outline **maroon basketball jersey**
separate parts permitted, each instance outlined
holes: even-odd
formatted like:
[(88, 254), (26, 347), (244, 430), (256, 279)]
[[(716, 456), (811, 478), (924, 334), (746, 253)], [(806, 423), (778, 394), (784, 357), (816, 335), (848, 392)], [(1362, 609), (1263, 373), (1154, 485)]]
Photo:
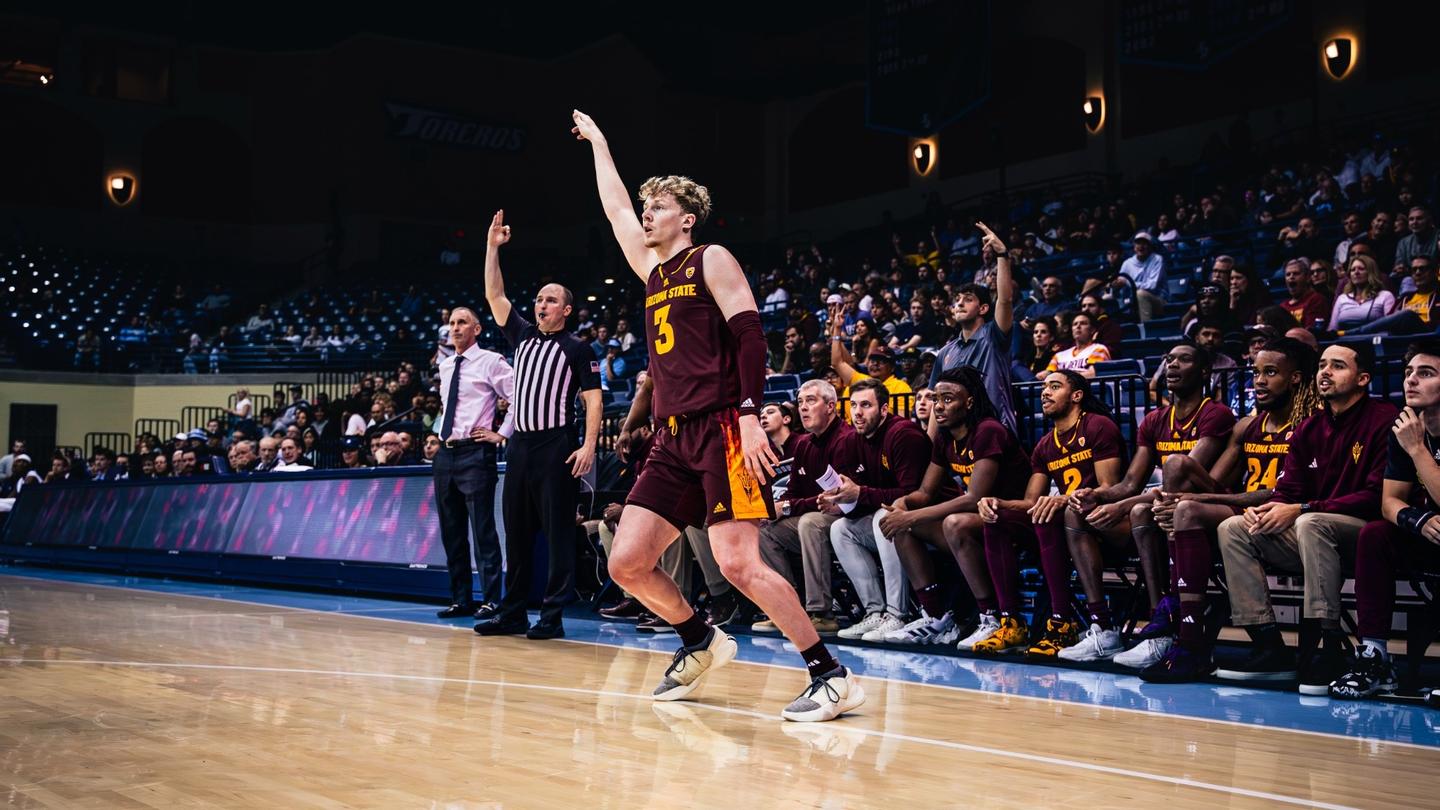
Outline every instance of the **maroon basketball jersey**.
[(1137, 432), (1137, 446), (1149, 446), (1155, 454), (1157, 466), (1162, 466), (1171, 454), (1178, 453), (1190, 453), (1202, 438), (1219, 438), (1228, 440), (1234, 427), (1235, 419), (1233, 412), (1226, 406), (1206, 397), (1186, 422), (1177, 422), (1173, 404), (1151, 412), (1144, 417)]
[(945, 430), (934, 446), (931, 461), (947, 469), (957, 481), (963, 491), (969, 492), (971, 476), (978, 461), (992, 458), (1000, 465), (999, 473), (992, 491), (988, 494), (1004, 499), (1018, 499), (1023, 497), (1032, 472), (1030, 461), (1014, 436), (995, 418), (982, 419), (963, 439), (956, 439)]
[(703, 260), (706, 245), (699, 245), (685, 250), (657, 266), (648, 277), (646, 285), (645, 320), (649, 354), (649, 372), (654, 382), (653, 411), (658, 419), (709, 412), (739, 406), (740, 385), (735, 340), (721, 310), (706, 285)]
[(1122, 438), (1116, 424), (1104, 415), (1083, 412), (1075, 427), (1063, 434), (1053, 428), (1041, 437), (1032, 454), (1032, 470), (1048, 475), (1061, 494), (1068, 495), (1081, 488), (1092, 488), (1099, 485), (1095, 470), (1096, 461), (1122, 457)]
[(1274, 490), (1290, 448), (1290, 442), (1295, 425), (1291, 423), (1282, 424), (1278, 429), (1266, 430), (1267, 414), (1260, 410), (1250, 422), (1242, 436), (1242, 451), (1246, 462), (1242, 492), (1254, 492), (1264, 489)]

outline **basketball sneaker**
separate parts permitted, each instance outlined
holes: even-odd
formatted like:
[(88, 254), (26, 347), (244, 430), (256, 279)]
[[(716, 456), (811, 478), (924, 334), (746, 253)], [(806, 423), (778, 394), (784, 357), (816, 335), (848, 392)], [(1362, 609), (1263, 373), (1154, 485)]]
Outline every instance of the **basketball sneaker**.
[(952, 612), (948, 611), (940, 618), (932, 618), (922, 612), (920, 617), (887, 634), (884, 640), (889, 643), (914, 644), (950, 644), (955, 642), (958, 637), (958, 629), (955, 625)]
[(886, 642), (890, 634), (903, 628), (905, 624), (900, 618), (887, 613), (875, 627), (862, 635), (861, 640), (869, 642)]
[(1143, 640), (1135, 646), (1116, 655), (1113, 660), (1118, 665), (1141, 670), (1160, 662), (1175, 643), (1175, 639), (1170, 636), (1156, 636)]
[(1028, 644), (1028, 626), (1012, 616), (1003, 616), (998, 618), (997, 625), (990, 635), (973, 643), (971, 651), (983, 654), (1000, 654), (1025, 649)]
[(1155, 607), (1147, 624), (1135, 634), (1136, 638), (1146, 640), (1159, 637), (1172, 636), (1176, 633), (1180, 607), (1179, 599), (1172, 595), (1165, 595)]
[(757, 633), (774, 633), (779, 632), (778, 626), (769, 618), (765, 618), (751, 625), (751, 631)]
[(670, 701), (683, 699), (697, 689), (703, 676), (725, 665), (735, 658), (738, 648), (736, 640), (718, 628), (711, 628), (710, 637), (705, 644), (692, 647), (681, 647), (676, 653), (662, 680), (651, 695), (655, 701)]
[(1265, 645), (1257, 644), (1252, 646), (1249, 655), (1243, 660), (1218, 669), (1215, 674), (1219, 678), (1227, 680), (1281, 681), (1295, 679), (1297, 675), (1297, 663), (1294, 651), (1286, 645)]
[(1118, 631), (1112, 628), (1104, 628), (1093, 622), (1077, 643), (1059, 650), (1058, 657), (1063, 660), (1081, 662), (1091, 662), (1111, 659), (1123, 649)]
[(837, 620), (832, 616), (815, 615), (811, 614), (810, 619), (813, 628), (819, 636), (825, 637), (836, 636), (839, 630), (839, 625)]
[[(1149, 683), (1171, 684), (1192, 682), (1203, 679), (1215, 671), (1215, 666), (1208, 651), (1198, 652), (1189, 649), (1178, 643), (1171, 644), (1159, 660), (1140, 670), (1139, 677)], [(1114, 658), (1118, 662), (1121, 656)]]
[(1064, 649), (1073, 645), (1077, 642), (1078, 624), (1073, 620), (1065, 620), (1052, 616), (1047, 618), (1045, 631), (1041, 639), (1027, 649), (1026, 655), (1041, 658), (1054, 658)]
[(1383, 693), (1387, 694), (1394, 693), (1398, 688), (1398, 683), (1392, 662), (1381, 656), (1378, 651), (1367, 644), (1359, 650), (1350, 672), (1336, 679), (1329, 685), (1328, 690), (1331, 697), (1352, 700), (1362, 699)]
[(882, 611), (868, 614), (860, 621), (841, 630), (836, 634), (843, 639), (860, 639), (866, 634), (878, 627), (887, 617)]
[(862, 705), (865, 700), (864, 691), (856, 678), (842, 666), (825, 675), (813, 679), (804, 691), (781, 712), (782, 718), (794, 722), (820, 722), (832, 720)]
[(978, 625), (972, 633), (959, 641), (956, 649), (963, 650), (972, 650), (977, 643), (990, 637), (1000, 627), (1000, 620), (996, 613), (980, 613)]

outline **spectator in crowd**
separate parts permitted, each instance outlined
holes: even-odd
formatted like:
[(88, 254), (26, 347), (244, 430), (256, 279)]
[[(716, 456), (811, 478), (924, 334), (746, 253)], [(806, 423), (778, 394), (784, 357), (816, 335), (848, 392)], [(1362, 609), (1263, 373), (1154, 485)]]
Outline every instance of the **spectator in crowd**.
[(958, 288), (955, 307), (955, 318), (958, 334), (940, 350), (933, 366), (929, 385), (932, 389), (940, 373), (964, 364), (979, 369), (985, 380), (988, 394), (1001, 422), (1014, 432), (1016, 423), (1011, 398), (1010, 331), (1013, 325), (1013, 307), (1014, 289), (1009, 252), (1004, 243), (983, 223), (975, 223), (985, 235), (984, 247), (996, 257), (996, 294), (992, 313), (990, 289), (967, 283)]
[(1106, 362), (1112, 359), (1107, 346), (1094, 341), (1094, 328), (1090, 316), (1083, 312), (1073, 315), (1071, 323), (1072, 346), (1055, 353), (1046, 368), (1035, 376), (1040, 379), (1057, 370), (1070, 370), (1075, 371), (1088, 378), (1095, 377), (1094, 365), (1101, 362)]
[(1302, 257), (1290, 260), (1286, 264), (1283, 271), (1285, 284), (1290, 297), (1281, 305), (1300, 326), (1307, 328), (1328, 323), (1331, 312), (1331, 303), (1313, 288), (1311, 284), (1308, 260)]
[(1397, 242), (1393, 263), (1394, 274), (1401, 278), (1401, 294), (1408, 294), (1414, 292), (1414, 283), (1408, 276), (1411, 266), (1411, 260), (1416, 256), (1424, 256), (1433, 260), (1437, 258), (1437, 231), (1429, 208), (1422, 205), (1411, 206), (1408, 212), (1407, 221), (1409, 233)]
[(1365, 222), (1360, 211), (1350, 210), (1345, 213), (1341, 221), (1343, 236), (1341, 240), (1337, 245), (1334, 252), (1332, 267), (1341, 267), (1346, 266), (1351, 245), (1359, 238), (1365, 234)]
[(9, 478), (11, 471), (11, 466), (15, 457), (19, 455), (27, 453), (27, 445), (25, 439), (16, 439), (12, 441), (9, 453), (0, 458), (0, 478)]
[(263, 336), (274, 328), (274, 321), (268, 305), (262, 303), (244, 326), (243, 331), (255, 337)]
[(45, 483), (62, 482), (72, 480), (85, 480), (72, 470), (72, 462), (64, 453), (57, 451), (52, 458), (51, 468), (44, 478)]
[(1133, 285), (1137, 301), (1137, 317), (1142, 323), (1159, 317), (1163, 312), (1166, 289), (1165, 263), (1163, 256), (1155, 251), (1149, 234), (1142, 231), (1136, 233), (1132, 240), (1134, 254), (1121, 265), (1120, 274)]
[[(841, 396), (845, 401), (842, 407), (842, 417), (848, 421), (850, 417), (849, 402), (849, 387), (856, 381), (872, 378), (880, 381), (890, 395), (908, 397), (912, 392), (910, 385), (895, 375), (896, 359), (892, 350), (877, 342), (873, 343), (869, 354), (865, 355), (866, 373), (855, 368), (855, 358), (846, 348), (842, 339), (837, 332), (840, 322), (837, 309), (832, 308), (830, 320), (831, 344), (831, 364), (846, 387)], [(908, 401), (904, 407), (908, 411)]]
[(226, 292), (223, 285), (217, 282), (211, 289), (210, 293), (203, 298), (198, 304), (199, 308), (207, 312), (217, 312), (224, 309), (230, 305), (232, 298), (230, 294)]
[(374, 454), (376, 466), (398, 466), (403, 463), (404, 455), (404, 449), (400, 438), (400, 434), (394, 431), (387, 431), (380, 435), (379, 445)]
[(625, 359), (621, 355), (621, 343), (618, 339), (610, 338), (607, 343), (601, 366), (602, 380), (606, 390), (610, 390), (621, 383), (627, 377), (627, 368)]
[(1406, 335), (1434, 330), (1437, 323), (1436, 308), (1440, 306), (1440, 298), (1437, 294), (1438, 281), (1435, 259), (1425, 256), (1416, 256), (1411, 259), (1410, 268), (1415, 291), (1407, 296), (1396, 312), (1387, 317), (1378, 319), (1358, 328), (1345, 330), (1346, 335), (1358, 335), (1387, 333), (1393, 335)]
[[(1087, 315), (1091, 320), (1095, 341), (1106, 346), (1112, 357), (1119, 357), (1119, 348), (1123, 339), (1123, 329), (1119, 323), (1107, 313), (1106, 303), (1101, 295), (1092, 292), (1081, 295), (1079, 311)], [(1057, 347), (1070, 345), (1070, 324), (1064, 331), (1057, 331), (1056, 338)]]
[(152, 464), (155, 478), (166, 478), (173, 477), (174, 473), (173, 466), (169, 457), (163, 452), (157, 452), (152, 455)]
[[(1363, 245), (1381, 267), (1394, 267), (1399, 237), (1395, 230), (1397, 223), (1392, 213), (1386, 210), (1376, 210), (1372, 216), (1369, 229), (1364, 238), (1355, 240), (1352, 244), (1352, 252)], [(1408, 218), (1404, 225), (1408, 228)]]
[(597, 360), (602, 360), (606, 357), (610, 338), (608, 325), (601, 323), (594, 328), (595, 340), (590, 344)]
[(438, 453), (442, 443), (437, 434), (430, 432), (425, 435), (423, 443), (422, 456), (422, 463), (427, 464), (433, 464), (435, 458)]
[(934, 393), (931, 389), (922, 387), (914, 392), (914, 407), (912, 417), (915, 422), (923, 428), (928, 428), (934, 404)]
[[(302, 449), (300, 444), (296, 439), (288, 437), (280, 441), (280, 463), (273, 468), (272, 472), (301, 472), (313, 469), (312, 465), (306, 463), (302, 456)], [(398, 445), (398, 438), (395, 443)]]
[(1270, 297), (1264, 286), (1252, 268), (1237, 265), (1231, 272), (1229, 282), (1229, 309), (1236, 321), (1244, 327), (1253, 324), (1259, 310), (1269, 305)]
[(76, 340), (74, 366), (81, 369), (98, 369), (100, 365), (100, 339), (93, 326), (86, 324)]
[(102, 446), (98, 446), (93, 450), (89, 480), (96, 482), (108, 482), (122, 480), (124, 476), (115, 466), (116, 454), (112, 449)]
[(1241, 330), (1241, 325), (1233, 319), (1229, 309), (1229, 296), (1222, 287), (1207, 283), (1199, 289), (1196, 303), (1182, 316), (1180, 324), (1182, 333), (1193, 338), (1196, 326), (1202, 318), (1219, 322), (1223, 333), (1227, 334)]
[(319, 467), (318, 459), (319, 447), (319, 434), (312, 426), (308, 426), (301, 431), (302, 462), (314, 467)]
[(1310, 274), (1312, 286), (1315, 290), (1327, 299), (1333, 301), (1338, 291), (1337, 276), (1335, 269), (1326, 259), (1315, 259), (1310, 261)]
[(258, 460), (255, 470), (257, 472), (272, 472), (279, 463), (279, 452), (280, 440), (272, 436), (265, 436), (258, 441)]
[(1296, 678), (1296, 658), (1281, 636), (1270, 599), (1266, 569), (1304, 575), (1303, 624), (1317, 625), (1324, 637), (1320, 648), (1299, 671), (1301, 694), (1327, 694), (1330, 683), (1347, 674), (1346, 635), (1340, 626), (1343, 550), (1353, 549), (1366, 522), (1380, 517), (1381, 484), (1391, 429), (1398, 410), (1387, 401), (1366, 394), (1375, 365), (1367, 343), (1331, 345), (1322, 353), (1316, 383), (1326, 409), (1302, 422), (1295, 431), (1271, 500), (1221, 523), (1218, 532), (1235, 626), (1244, 627), (1254, 643), (1248, 660), (1217, 670), (1218, 677), (1239, 680), (1286, 680)]
[(1356, 255), (1350, 262), (1341, 294), (1335, 299), (1328, 327), (1331, 332), (1345, 332), (1366, 326), (1389, 316), (1396, 308), (1395, 296), (1385, 287), (1385, 281), (1375, 260), (1367, 255)]
[(794, 448), (800, 437), (798, 430), (799, 424), (798, 415), (790, 402), (770, 402), (762, 407), (759, 418), (762, 427), (770, 441), (776, 458), (782, 461), (793, 458)]
[(340, 469), (358, 469), (367, 467), (363, 456), (361, 436), (345, 436), (340, 443)]
[(31, 467), (31, 457), (24, 452), (13, 455), (10, 473), (0, 480), (0, 513), (11, 511), (14, 501), (27, 485), (43, 483), (40, 477)]
[(1041, 316), (1031, 324), (1031, 339), (1013, 365), (1012, 374), (1013, 379), (1023, 381), (1040, 375), (1050, 364), (1057, 351), (1056, 335), (1058, 327), (1054, 318), (1050, 316)]
[(247, 474), (253, 471), (258, 461), (255, 449), (254, 443), (248, 440), (242, 440), (232, 444), (228, 451), (227, 458), (229, 469), (232, 474)]
[(1294, 227), (1288, 226), (1280, 228), (1277, 237), (1279, 245), (1278, 256), (1287, 260), (1304, 257), (1325, 257), (1329, 251), (1321, 239), (1316, 219), (1311, 216), (1303, 216)]

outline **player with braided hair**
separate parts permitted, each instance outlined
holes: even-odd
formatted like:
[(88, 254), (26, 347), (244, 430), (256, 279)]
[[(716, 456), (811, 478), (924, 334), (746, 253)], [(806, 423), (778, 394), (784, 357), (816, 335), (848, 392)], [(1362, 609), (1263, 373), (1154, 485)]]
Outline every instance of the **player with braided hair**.
[(1213, 565), (1214, 532), (1221, 522), (1271, 498), (1296, 426), (1322, 407), (1315, 381), (1317, 354), (1307, 346), (1292, 338), (1276, 338), (1266, 343), (1254, 356), (1255, 413), (1237, 421), (1226, 449), (1208, 472), (1190, 456), (1174, 455), (1167, 460), (1153, 510), (1157, 523), (1170, 537), (1172, 583), (1179, 595), (1177, 637), (1157, 636), (1141, 643), (1162, 647), (1141, 671), (1141, 678), (1156, 682), (1185, 682), (1208, 675), (1213, 669), (1209, 640), (1204, 631), (1205, 596)]

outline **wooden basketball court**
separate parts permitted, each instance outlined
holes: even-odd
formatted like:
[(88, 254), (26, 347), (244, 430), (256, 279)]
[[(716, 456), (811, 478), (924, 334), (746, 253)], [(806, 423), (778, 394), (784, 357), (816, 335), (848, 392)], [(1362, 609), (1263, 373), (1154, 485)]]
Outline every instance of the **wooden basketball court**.
[[(1440, 749), (1433, 746), (1437, 711), (1392, 706), (1373, 727), (1391, 730), (1366, 737), (1250, 724), (1244, 695), (1202, 685), (1184, 686), (1220, 707), (1233, 700), (1235, 721), (1168, 714), (1164, 691), (1148, 699), (1153, 711), (1095, 705), (1084, 698), (1092, 683), (1060, 670), (976, 661), (956, 662), (980, 689), (926, 684), (895, 677), (864, 676), (869, 702), (853, 716), (824, 725), (786, 724), (778, 710), (803, 687), (803, 673), (777, 648), (778, 666), (738, 661), (715, 675), (693, 703), (655, 704), (646, 697), (669, 663), (674, 636), (633, 649), (600, 642), (478, 638), (466, 624), (453, 626), (418, 620), (434, 609), (399, 603), (340, 613), (51, 579), (43, 574), (0, 577), (0, 773), (9, 807), (529, 808), (732, 807), (1182, 807), (1434, 807)], [(842, 658), (882, 674), (886, 655), (912, 669), (938, 657), (842, 650)], [(1036, 696), (1005, 682), (1017, 673), (1055, 685), (1057, 697)]]

